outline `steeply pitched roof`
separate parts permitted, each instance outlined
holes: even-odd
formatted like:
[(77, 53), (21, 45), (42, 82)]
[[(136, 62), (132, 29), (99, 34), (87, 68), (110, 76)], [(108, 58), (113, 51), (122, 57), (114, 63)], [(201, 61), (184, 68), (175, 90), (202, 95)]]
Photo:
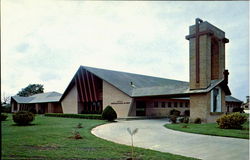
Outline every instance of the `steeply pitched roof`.
[(150, 95), (167, 94), (168, 92), (177, 93), (182, 93), (188, 89), (189, 85), (189, 83), (187, 82), (175, 80), (163, 78), (149, 76), (130, 73), (117, 71), (108, 70), (82, 66), (83, 69), (85, 69), (100, 78), (111, 84), (128, 95), (131, 96), (137, 96)]
[(28, 97), (14, 96), (11, 97), (18, 103), (23, 103), (27, 104), (34, 103), (40, 103), (55, 102), (59, 102), (60, 99), (62, 94), (57, 92), (45, 92), (47, 93), (42, 93), (33, 95)]
[[(160, 96), (167, 95), (171, 96), (176, 95), (184, 95), (182, 96), (193, 94), (202, 93), (206, 93), (213, 89), (215, 87), (221, 84), (223, 84), (224, 80), (223, 79), (219, 80), (212, 80), (210, 85), (207, 89), (191, 90), (189, 88), (189, 82), (182, 81), (170, 79), (143, 75), (137, 74), (118, 71), (109, 70), (96, 68), (84, 66), (80, 66), (80, 67), (77, 72), (82, 69), (86, 70), (91, 73), (115, 87), (126, 94), (131, 97), (154, 96)], [(63, 94), (61, 98), (61, 100), (63, 99), (65, 95), (69, 92), (70, 88), (74, 85), (74, 77), (77, 75), (75, 74), (70, 83)], [(230, 95), (230, 91), (228, 87), (224, 87), (228, 90), (227, 91)]]
[[(124, 72), (108, 70), (83, 66), (81, 66), (83, 70), (84, 69), (94, 74), (98, 77), (102, 79), (111, 84), (128, 95), (132, 97), (152, 96), (165, 95), (183, 95), (188, 94), (205, 93), (210, 91), (215, 87), (222, 83), (223, 83), (223, 79), (219, 80), (212, 80), (210, 85), (207, 89), (191, 90), (189, 88), (189, 82), (182, 81), (170, 79), (156, 77), (143, 75)], [(230, 90), (228, 89), (229, 90), (229, 94), (230, 94)]]

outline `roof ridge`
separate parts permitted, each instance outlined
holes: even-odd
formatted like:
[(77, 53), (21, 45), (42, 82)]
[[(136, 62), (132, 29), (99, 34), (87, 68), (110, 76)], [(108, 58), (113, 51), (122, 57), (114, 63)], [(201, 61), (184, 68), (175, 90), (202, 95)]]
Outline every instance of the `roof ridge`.
[(91, 69), (95, 69), (108, 71), (117, 72), (129, 74), (141, 76), (144, 76), (149, 77), (162, 79), (167, 80), (177, 81), (186, 83), (190, 83), (189, 82), (180, 80), (172, 79), (161, 77), (154, 76), (142, 74), (136, 73), (127, 72), (123, 71), (114, 70), (108, 69), (99, 68), (87, 66), (85, 66), (82, 65), (80, 66), (86, 69), (90, 68)]

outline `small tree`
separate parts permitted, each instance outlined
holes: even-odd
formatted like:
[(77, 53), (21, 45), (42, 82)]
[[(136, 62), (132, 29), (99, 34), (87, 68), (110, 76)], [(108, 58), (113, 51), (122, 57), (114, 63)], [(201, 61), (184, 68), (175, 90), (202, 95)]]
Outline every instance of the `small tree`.
[(117, 117), (117, 115), (115, 111), (111, 106), (107, 106), (104, 110), (102, 114), (102, 118), (109, 121), (114, 121)]
[(31, 96), (35, 94), (41, 93), (45, 92), (44, 91), (43, 85), (39, 84), (29, 84), (28, 86), (22, 89), (22, 90), (17, 93), (17, 95), (27, 97), (27, 96)]
[(132, 160), (134, 159), (134, 151), (133, 140), (133, 136), (138, 132), (138, 128), (137, 128), (134, 130), (133, 131), (129, 128), (127, 128), (127, 130), (131, 137), (131, 156)]

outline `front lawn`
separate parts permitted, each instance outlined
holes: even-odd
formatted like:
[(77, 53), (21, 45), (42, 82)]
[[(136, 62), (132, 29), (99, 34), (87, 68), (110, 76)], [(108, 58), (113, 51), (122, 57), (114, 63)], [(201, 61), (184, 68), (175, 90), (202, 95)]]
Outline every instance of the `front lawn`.
[(242, 130), (234, 129), (220, 129), (217, 124), (217, 123), (198, 124), (187, 124), (183, 123), (177, 124), (166, 124), (165, 127), (171, 129), (179, 131), (194, 133), (209, 135), (219, 136), (230, 137), (238, 138), (249, 139), (249, 122), (247, 122), (243, 124), (243, 128)]
[[(98, 138), (91, 134), (90, 131), (93, 127), (106, 123), (105, 121), (99, 120), (76, 119), (70, 118), (46, 117), (41, 115), (37, 115), (31, 126), (15, 126), (10, 113), (7, 121), (2, 121), (2, 155), (1, 159), (47, 159), (78, 160), (82, 159), (109, 160), (125, 160), (130, 157), (131, 148), (128, 146), (118, 144)], [(163, 160), (167, 159), (176, 160), (187, 160), (192, 158), (149, 150), (148, 149), (136, 148), (135, 150), (137, 159), (150, 160), (154, 159), (157, 160)], [(78, 123), (82, 123), (83, 128), (78, 129), (83, 139), (76, 140), (68, 137), (73, 136), (72, 131), (74, 131)]]

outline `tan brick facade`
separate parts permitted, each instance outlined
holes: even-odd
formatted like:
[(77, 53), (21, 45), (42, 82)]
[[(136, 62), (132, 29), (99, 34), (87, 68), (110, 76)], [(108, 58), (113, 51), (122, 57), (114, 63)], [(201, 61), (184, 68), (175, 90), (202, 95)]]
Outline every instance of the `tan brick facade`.
[(132, 105), (132, 98), (127, 95), (119, 90), (118, 89), (107, 82), (103, 80), (103, 109), (109, 105), (113, 107), (116, 112), (118, 117), (121, 118), (127, 118), (129, 114), (131, 103)]
[[(199, 89), (206, 88), (210, 85), (211, 81), (211, 72), (213, 66), (213, 70), (218, 70), (218, 79), (222, 79), (223, 77), (223, 73), (225, 69), (225, 43), (224, 43), (220, 40), (219, 42), (218, 40), (219, 46), (218, 66), (217, 63), (212, 63), (216, 65), (212, 66), (211, 63), (211, 41), (212, 39), (210, 35), (201, 35), (199, 39), (199, 46), (200, 64), (199, 62), (200, 70), (200, 82), (196, 84), (196, 55), (195, 57), (196, 51), (196, 47), (195, 38), (190, 39), (189, 41), (190, 49), (189, 47), (190, 59), (190, 89)], [(201, 32), (209, 29), (213, 31), (215, 36), (221, 39), (225, 37), (225, 33), (219, 29), (206, 22), (200, 24), (199, 31)], [(195, 26), (190, 26), (189, 31), (190, 35), (195, 33)]]
[(73, 113), (77, 114), (78, 113), (78, 109), (77, 94), (77, 89), (75, 85), (69, 92), (66, 97), (62, 100), (61, 104), (62, 104), (63, 113)]
[[(225, 69), (225, 42), (222, 41), (225, 37), (225, 33), (221, 30), (207, 22), (202, 22), (198, 24), (199, 32), (213, 31), (213, 34), (205, 34), (199, 35), (199, 48), (198, 52), (199, 56), (199, 62), (197, 65), (196, 52), (196, 37), (189, 39), (190, 50), (190, 90), (205, 89), (209, 87), (211, 83), (211, 80), (219, 80), (223, 79), (223, 73)], [(220, 96), (222, 101), (220, 102), (222, 110), (221, 113), (211, 113), (211, 92), (206, 93), (202, 94), (196, 94), (190, 95), (190, 104), (191, 110), (190, 115), (191, 121), (199, 117), (205, 122), (214, 122), (218, 118), (218, 114), (221, 114), (226, 111), (225, 100), (225, 94), (222, 90)], [(194, 25), (189, 27), (189, 35), (196, 34), (196, 25)], [(199, 81), (198, 83), (196, 77), (197, 73), (199, 76)], [(199, 68), (199, 72), (197, 72), (197, 67)]]

